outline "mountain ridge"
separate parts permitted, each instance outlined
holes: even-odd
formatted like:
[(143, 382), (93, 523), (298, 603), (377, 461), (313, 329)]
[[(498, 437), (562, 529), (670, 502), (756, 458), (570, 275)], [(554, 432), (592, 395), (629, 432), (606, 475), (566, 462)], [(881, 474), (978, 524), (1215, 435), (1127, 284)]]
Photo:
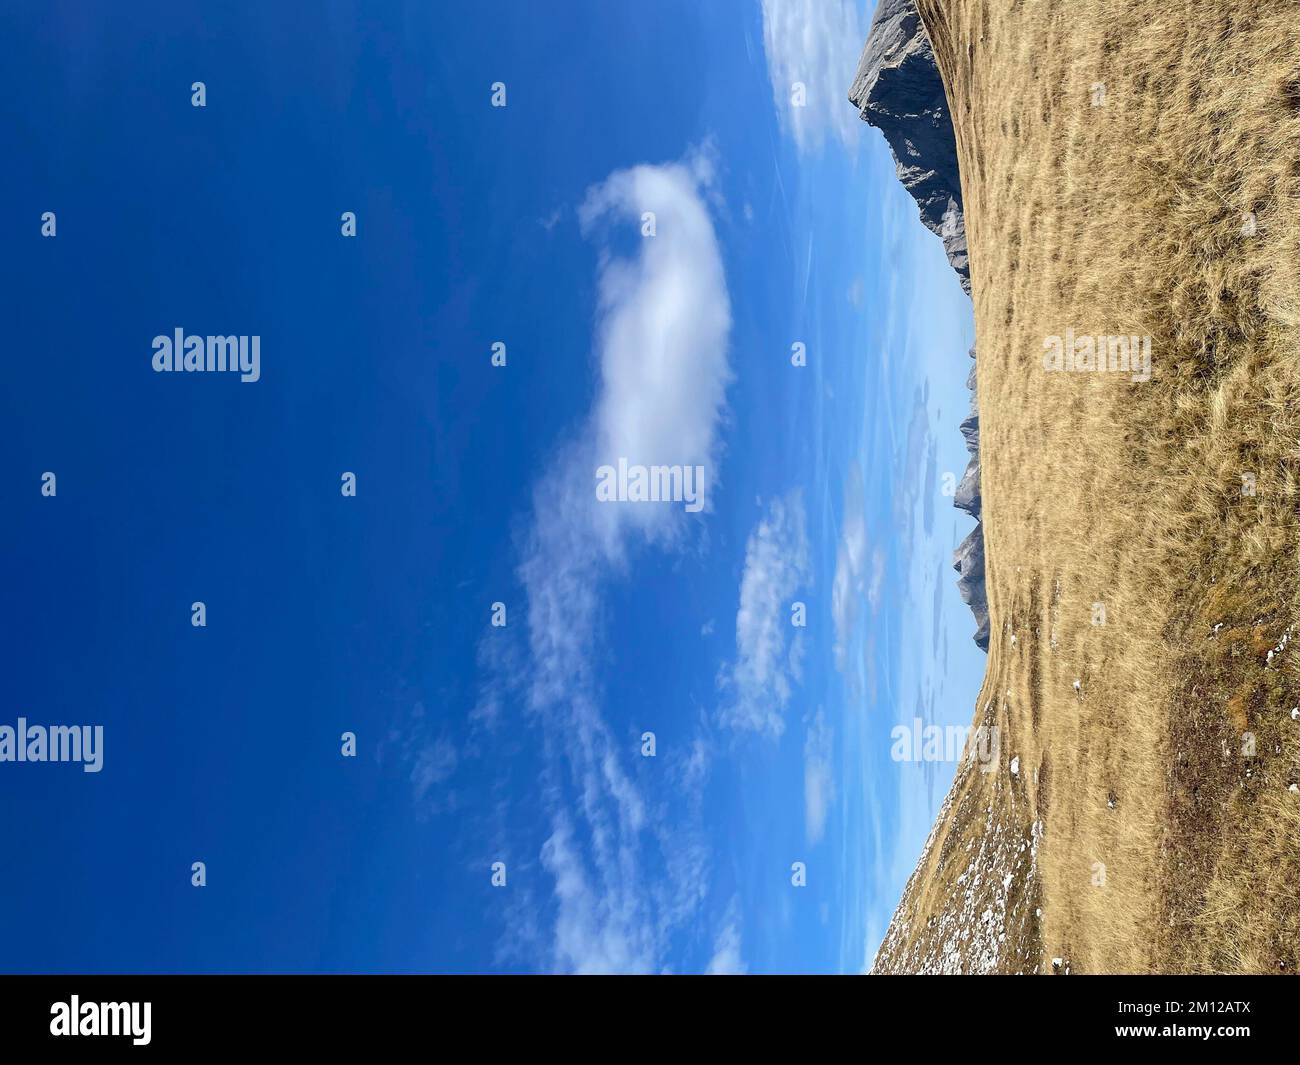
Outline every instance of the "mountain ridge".
[[(863, 120), (881, 130), (894, 156), (898, 178), (917, 203), (922, 224), (940, 237), (949, 261), (968, 297), (971, 293), (966, 233), (956, 143), (945, 91), (931, 43), (914, 0), (880, 0), (848, 97)], [(987, 653), (990, 633), (985, 578), (976, 368), (973, 364), (966, 383), (972, 394), (970, 412), (960, 427), (971, 457), (955, 492), (954, 505), (976, 519), (976, 525), (953, 553), (959, 596), (970, 608), (978, 626), (973, 641)]]

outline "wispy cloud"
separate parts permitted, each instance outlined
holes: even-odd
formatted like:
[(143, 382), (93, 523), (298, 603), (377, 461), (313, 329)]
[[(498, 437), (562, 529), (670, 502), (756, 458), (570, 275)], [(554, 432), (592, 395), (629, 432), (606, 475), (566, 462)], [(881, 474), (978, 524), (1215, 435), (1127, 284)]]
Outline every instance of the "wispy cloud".
[(742, 956), (741, 922), (737, 903), (734, 899), (716, 938), (712, 957), (706, 969), (706, 975), (745, 975), (748, 970)]
[(809, 723), (804, 747), (805, 793), (805, 831), (809, 845), (816, 845), (824, 836), (829, 807), (837, 795), (832, 766), (832, 732), (820, 707)]
[(805, 517), (801, 495), (793, 494), (783, 499), (773, 500), (748, 539), (736, 621), (736, 662), (723, 668), (718, 681), (724, 697), (720, 715), (724, 726), (780, 736), (785, 729), (784, 712), (795, 684), (800, 680), (803, 649), (802, 630), (792, 624), (791, 608), (797, 592), (811, 580)]
[(865, 509), (865, 490), (862, 472), (858, 462), (852, 461), (846, 477), (843, 495), (843, 510), (832, 591), (832, 614), (836, 632), (835, 651), (837, 666), (843, 671), (846, 665), (849, 643), (860, 609), (861, 602), (866, 592), (867, 531)]
[(414, 791), (414, 798), (417, 803), (423, 801), (433, 787), (447, 780), (455, 770), (458, 762), (458, 756), (455, 746), (445, 737), (441, 737), (421, 750), (417, 753), (410, 777)]
[[(595, 495), (595, 469), (625, 456), (632, 463), (716, 466), (729, 370), (727, 355), (731, 318), (725, 275), (709, 208), (713, 170), (708, 152), (698, 152), (682, 163), (638, 166), (617, 172), (590, 190), (578, 213), (582, 232), (598, 245), (598, 313), (594, 341), (599, 384), (589, 416), (552, 460), (533, 488), (531, 519), (518, 572), (526, 597), (527, 648), (515, 680), (541, 733), (545, 762), (543, 785), (551, 828), (540, 858), (554, 880), (554, 926), (550, 962), (555, 969), (578, 971), (652, 971), (660, 966), (669, 932), (699, 908), (708, 853), (691, 824), (669, 826), (638, 789), (632, 764), (637, 748), (613, 732), (602, 711), (597, 665), (605, 584), (616, 574), (627, 575), (638, 549), (679, 547), (697, 517), (672, 504), (599, 503)], [(706, 771), (701, 750), (694, 750), (682, 776), (698, 784)], [(634, 253), (621, 256), (605, 238), (617, 234), (623, 249), (629, 234), (636, 235)], [(654, 236), (642, 235), (646, 213), (654, 213)], [(500, 695), (488, 683), (485, 707)]]
[[(784, 126), (789, 130), (801, 152), (819, 152), (828, 136), (848, 146), (855, 145), (862, 124), (846, 97), (866, 35), (855, 3), (850, 0), (762, 0), (765, 52), (776, 108)], [(797, 86), (803, 86), (802, 104)]]
[(439, 814), (455, 807), (457, 802), (456, 792), (445, 786), (454, 777), (462, 755), (444, 727), (429, 717), (422, 702), (417, 701), (407, 709), (399, 710), (394, 721), (377, 746), (376, 757), (380, 763), (393, 765), (406, 775), (411, 787), (411, 799), (420, 817)]
[[(616, 173), (590, 191), (578, 214), (585, 235), (596, 236), (609, 224), (653, 225), (655, 236), (641, 237), (638, 255), (622, 259), (603, 247), (599, 265), (599, 319), (596, 342), (599, 354), (600, 386), (591, 428), (598, 459), (609, 464), (623, 457), (636, 464), (704, 465), (708, 482), (716, 460), (718, 423), (730, 374), (725, 347), (731, 324), (724, 272), (705, 196), (714, 178), (711, 154), (699, 152), (686, 165), (637, 167)], [(659, 506), (607, 507), (621, 524), (633, 524), (642, 531), (658, 536), (679, 511)]]

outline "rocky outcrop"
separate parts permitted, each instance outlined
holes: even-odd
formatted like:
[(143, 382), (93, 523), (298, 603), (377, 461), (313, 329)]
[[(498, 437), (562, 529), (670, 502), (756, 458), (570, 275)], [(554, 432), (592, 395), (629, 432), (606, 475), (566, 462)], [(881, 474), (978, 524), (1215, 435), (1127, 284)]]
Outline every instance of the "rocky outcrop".
[[(970, 413), (959, 427), (971, 456), (964, 475), (955, 492), (954, 505), (976, 519), (976, 526), (954, 552), (954, 568), (959, 574), (957, 585), (962, 599), (971, 609), (978, 626), (974, 639), (979, 648), (988, 651), (990, 627), (985, 584), (985, 566), (981, 506), (979, 443), (979, 420), (976, 390), (976, 366), (973, 362), (966, 384), (972, 391)], [(969, 354), (974, 360), (976, 352), (973, 346)]]
[(899, 179), (918, 203), (922, 222), (939, 236), (965, 291), (970, 294), (969, 268), (957, 152), (945, 91), (929, 40), (913, 0), (880, 0), (860, 62), (848, 95), (864, 120), (881, 130), (893, 153)]
[[(860, 62), (848, 95), (864, 120), (881, 130), (894, 156), (898, 177), (918, 204), (921, 221), (941, 238), (949, 261), (968, 295), (971, 291), (967, 247), (956, 144), (944, 88), (930, 41), (913, 0), (880, 0)], [(976, 519), (977, 525), (956, 550), (954, 558), (959, 593), (977, 621), (976, 644), (987, 651), (989, 642), (989, 621), (986, 595), (979, 452), (979, 416), (975, 390), (977, 369), (973, 364), (966, 383), (972, 392), (970, 415), (959, 425), (971, 457), (955, 494), (954, 505)]]
[(990, 626), (985, 585), (985, 565), (982, 526), (978, 524), (958, 547), (954, 554), (954, 567), (960, 575), (956, 586), (964, 602), (970, 607), (978, 627), (973, 639), (978, 646), (987, 653), (990, 637)]

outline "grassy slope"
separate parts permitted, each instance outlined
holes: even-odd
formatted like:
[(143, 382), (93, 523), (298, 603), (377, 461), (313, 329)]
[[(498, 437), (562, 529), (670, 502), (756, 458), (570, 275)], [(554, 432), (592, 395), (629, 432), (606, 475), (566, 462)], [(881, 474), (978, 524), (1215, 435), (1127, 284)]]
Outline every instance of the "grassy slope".
[[(878, 970), (1050, 971), (1053, 956), (1075, 971), (1294, 971), (1300, 962), (1300, 794), (1288, 789), (1300, 776), (1300, 671), (1291, 640), (1300, 639), (1300, 53), (1300, 3), (1295, 0), (919, 0), (952, 103), (963, 179), (976, 313), (983, 489), (993, 644), (975, 719), (1003, 729), (999, 772), (962, 771), (880, 951)], [(1123, 373), (1047, 373), (1041, 364), (1045, 337), (1075, 334), (1152, 336), (1153, 380), (1135, 384)], [(1104, 104), (1092, 106), (1097, 82), (1105, 83)]]

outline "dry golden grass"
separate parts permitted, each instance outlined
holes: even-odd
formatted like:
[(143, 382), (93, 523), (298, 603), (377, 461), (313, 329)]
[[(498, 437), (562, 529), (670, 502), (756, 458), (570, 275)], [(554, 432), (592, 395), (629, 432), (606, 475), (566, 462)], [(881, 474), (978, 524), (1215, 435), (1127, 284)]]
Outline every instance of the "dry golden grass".
[[(976, 716), (1003, 729), (1001, 773), (962, 772), (892, 927), (877, 967), (1051, 971), (1050, 958), (1062, 957), (1074, 972), (1293, 972), (1300, 963), (1300, 794), (1288, 788), (1300, 779), (1300, 681), (1293, 641), (1300, 638), (1300, 7), (1296, 0), (919, 0), (951, 100), (961, 162), (976, 316), (983, 489), (992, 643)], [(1004, 942), (976, 958), (938, 964), (969, 906), (970, 866), (984, 838), (1031, 841), (1038, 823), (1042, 834), (1033, 868), (1009, 868)], [(1041, 364), (1046, 336), (1150, 335), (1153, 379), (1137, 384), (1124, 373), (1047, 373)], [(1104, 104), (1093, 106), (1095, 84), (1104, 83)]]

